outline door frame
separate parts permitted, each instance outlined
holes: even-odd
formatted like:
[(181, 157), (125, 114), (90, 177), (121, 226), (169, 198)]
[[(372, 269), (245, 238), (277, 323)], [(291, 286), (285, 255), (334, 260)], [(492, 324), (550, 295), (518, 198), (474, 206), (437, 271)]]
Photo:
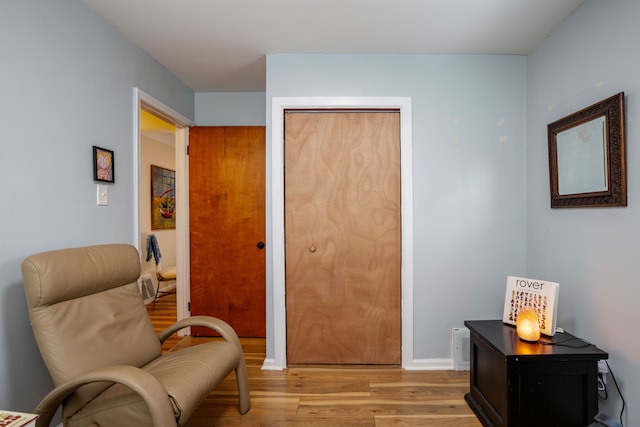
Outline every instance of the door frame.
[[(176, 127), (175, 144), (176, 190), (176, 209), (179, 214), (176, 219), (176, 293), (177, 321), (190, 316), (187, 303), (190, 299), (189, 255), (188, 212), (188, 158), (187, 154), (189, 127), (195, 125), (192, 121), (138, 88), (134, 86), (133, 101), (133, 188), (134, 200), (133, 227), (134, 231), (133, 240), (139, 252), (143, 249), (140, 247), (139, 206), (140, 143), (140, 108), (150, 112)], [(183, 335), (189, 334), (189, 330), (183, 329), (177, 333)]]
[(271, 115), (271, 217), (272, 245), (273, 337), (269, 337), (269, 328), (267, 328), (267, 338), (274, 343), (274, 359), (266, 358), (262, 369), (281, 370), (287, 368), (286, 350), (285, 257), (284, 161), (284, 110), (301, 109), (379, 109), (400, 110), (401, 184), (401, 317), (401, 353), (402, 367), (406, 369), (412, 367), (413, 363), (413, 220), (412, 127), (411, 97), (273, 97)]

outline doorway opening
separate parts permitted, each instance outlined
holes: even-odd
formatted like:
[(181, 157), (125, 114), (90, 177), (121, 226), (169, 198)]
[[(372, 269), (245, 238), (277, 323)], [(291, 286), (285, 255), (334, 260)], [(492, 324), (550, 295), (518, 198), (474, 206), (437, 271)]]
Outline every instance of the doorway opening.
[(139, 220), (140, 234), (142, 294), (146, 304), (155, 304), (160, 297), (176, 292), (176, 236), (175, 221), (177, 212), (175, 206), (175, 126), (146, 110), (143, 105), (140, 110), (140, 116), (139, 205)]
[[(193, 123), (188, 119), (139, 89), (134, 87), (134, 180), (134, 234), (133, 239), (141, 256), (141, 262), (145, 263), (147, 254), (147, 237), (152, 232), (150, 224), (151, 220), (151, 168), (142, 167), (143, 145), (143, 139), (149, 139), (151, 132), (143, 128), (142, 119), (157, 119), (156, 125), (162, 127), (153, 131), (154, 138), (165, 142), (154, 141), (155, 148), (165, 152), (162, 162), (166, 162), (173, 152), (175, 204), (175, 228), (171, 236), (166, 236), (165, 243), (167, 258), (175, 257), (175, 269), (176, 273), (175, 286), (177, 320), (190, 316), (188, 307), (189, 297), (188, 208), (188, 162), (187, 158), (188, 130)], [(167, 134), (169, 127), (173, 130), (173, 147)], [(145, 185), (149, 185), (147, 192), (139, 190)], [(184, 330), (179, 333), (185, 336), (190, 331)], [(155, 275), (155, 263), (152, 268)]]

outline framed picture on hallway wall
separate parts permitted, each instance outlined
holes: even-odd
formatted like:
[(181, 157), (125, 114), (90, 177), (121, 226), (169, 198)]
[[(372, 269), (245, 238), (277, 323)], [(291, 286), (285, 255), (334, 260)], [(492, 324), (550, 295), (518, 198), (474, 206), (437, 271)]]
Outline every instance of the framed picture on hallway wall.
[(175, 229), (176, 220), (175, 203), (175, 171), (158, 166), (151, 165), (151, 230), (162, 229)]

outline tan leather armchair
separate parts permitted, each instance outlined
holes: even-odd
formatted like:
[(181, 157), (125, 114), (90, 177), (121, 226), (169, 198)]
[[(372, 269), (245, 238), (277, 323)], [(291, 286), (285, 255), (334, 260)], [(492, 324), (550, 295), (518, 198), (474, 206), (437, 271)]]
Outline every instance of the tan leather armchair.
[[(31, 323), (38, 346), (56, 387), (46, 396), (35, 410), (40, 416), (36, 426), (48, 426), (57, 408), (62, 405), (64, 427), (95, 426), (139, 427), (144, 426), (182, 426), (213, 389), (235, 369), (239, 396), (239, 411), (244, 415), (250, 408), (247, 370), (241, 346), (235, 331), (222, 320), (213, 317), (197, 316), (182, 320), (156, 335), (138, 289), (137, 280), (140, 274), (139, 252), (131, 245), (111, 244), (51, 251), (30, 256), (23, 261), (22, 272)], [(162, 354), (161, 343), (179, 329), (195, 325), (208, 327), (218, 332), (224, 339)]]

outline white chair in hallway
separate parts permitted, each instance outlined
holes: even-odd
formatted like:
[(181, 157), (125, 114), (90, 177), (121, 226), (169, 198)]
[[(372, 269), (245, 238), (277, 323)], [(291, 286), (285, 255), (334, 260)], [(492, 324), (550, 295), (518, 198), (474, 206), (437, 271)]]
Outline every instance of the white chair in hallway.
[(161, 260), (162, 256), (157, 238), (154, 233), (147, 234), (146, 243), (146, 249), (147, 253), (146, 257), (146, 261), (149, 261), (153, 258), (155, 262), (155, 273), (157, 282), (157, 286), (155, 288), (155, 296), (152, 301), (157, 300), (160, 296), (172, 293), (175, 293), (176, 285), (176, 267), (163, 268)]

